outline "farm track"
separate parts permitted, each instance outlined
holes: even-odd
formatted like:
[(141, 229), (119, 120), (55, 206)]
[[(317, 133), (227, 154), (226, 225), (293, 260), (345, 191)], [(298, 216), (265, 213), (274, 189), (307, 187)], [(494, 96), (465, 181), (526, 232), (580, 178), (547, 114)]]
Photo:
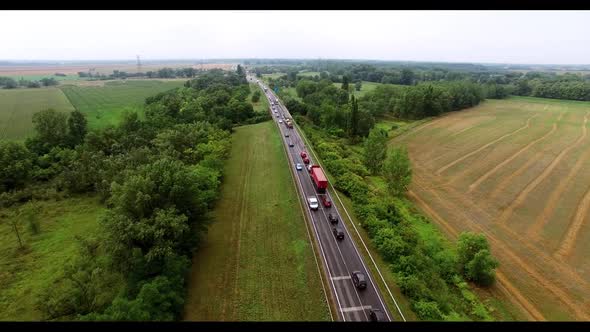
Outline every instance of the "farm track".
[(541, 174), (528, 184), (502, 213), (497, 221), (500, 224), (504, 224), (513, 213), (515, 209), (521, 205), (527, 197), (529, 193), (537, 187), (541, 182), (547, 178), (552, 171), (559, 163), (567, 153), (579, 145), (584, 140), (587, 135), (587, 129), (586, 124), (588, 120), (588, 113), (586, 113), (582, 127), (583, 134), (571, 145), (570, 145), (560, 152), (556, 158), (545, 168)]
[[(467, 229), (485, 234), (494, 249), (501, 253), (500, 258), (509, 259), (513, 265), (519, 266), (525, 270), (529, 276), (539, 283), (543, 288), (548, 290), (573, 313), (580, 319), (589, 320), (590, 318), (585, 310), (584, 304), (580, 305), (575, 305), (576, 301), (569, 296), (561, 287), (548, 280), (539, 272), (524, 261), (507, 246), (507, 242), (499, 240), (488, 228), (471, 221), (481, 219), (468, 215), (466, 211), (476, 212), (487, 214), (479, 206), (455, 191), (451, 188), (445, 192), (445, 196), (443, 199), (437, 191), (431, 189), (423, 186), (424, 181), (429, 182), (434, 179), (426, 180), (416, 173), (415, 181), (416, 185), (432, 194), (440, 202), (444, 205), (445, 210), (460, 213), (463, 217)], [(560, 267), (550, 261), (542, 261), (549, 265), (553, 265), (554, 269), (559, 269)], [(456, 205), (459, 201), (463, 206), (468, 205), (468, 209)], [(447, 227), (454, 229), (447, 221)]]
[(530, 124), (530, 120), (539, 114), (535, 114), (528, 119), (525, 125), (513, 131), (498, 138), (491, 142), (490, 142), (471, 152), (442, 167), (436, 171), (436, 174), (439, 175), (446, 170), (467, 158), (504, 139), (513, 135), (525, 129), (529, 128)]
[[(235, 276), (234, 292), (233, 292), (235, 299), (240, 298), (239, 289), (239, 273), (241, 266), (241, 261), (240, 257), (241, 251), (241, 238), (244, 226), (244, 221), (247, 220), (248, 210), (247, 197), (244, 196), (248, 191), (249, 182), (252, 162), (250, 160), (253, 153), (247, 153), (245, 162), (241, 164), (243, 165), (241, 174), (242, 182), (241, 190), (238, 197), (240, 204), (240, 214), (238, 220), (239, 226), (232, 228), (232, 231), (237, 231), (237, 244), (236, 253)], [(239, 306), (239, 302), (235, 300), (232, 317), (240, 317)]]
[(556, 251), (555, 256), (558, 258), (563, 258), (569, 255), (575, 243), (576, 238), (578, 233), (580, 229), (583, 225), (586, 218), (588, 214), (588, 210), (590, 209), (590, 188), (588, 188), (584, 196), (581, 200), (576, 210), (576, 213), (572, 222), (568, 227), (566, 234), (558, 250)]
[[(475, 189), (484, 181), (490, 176), (509, 163), (521, 154), (527, 151), (532, 146), (539, 142), (544, 140), (555, 132), (557, 128), (557, 124), (554, 123), (551, 130), (547, 133), (541, 137), (531, 142), (494, 167), (474, 181), (471, 185), (469, 185), (467, 193), (471, 192)], [(563, 112), (560, 116), (560, 119), (563, 114)]]

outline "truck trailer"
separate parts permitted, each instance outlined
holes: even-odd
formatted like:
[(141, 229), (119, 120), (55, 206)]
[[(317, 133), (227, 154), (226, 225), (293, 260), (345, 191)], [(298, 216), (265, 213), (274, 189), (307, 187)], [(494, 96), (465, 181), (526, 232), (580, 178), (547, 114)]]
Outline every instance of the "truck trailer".
[(310, 165), (308, 171), (309, 169), (310, 176), (318, 193), (325, 193), (328, 183), (327, 177), (325, 175), (323, 171), (319, 165)]

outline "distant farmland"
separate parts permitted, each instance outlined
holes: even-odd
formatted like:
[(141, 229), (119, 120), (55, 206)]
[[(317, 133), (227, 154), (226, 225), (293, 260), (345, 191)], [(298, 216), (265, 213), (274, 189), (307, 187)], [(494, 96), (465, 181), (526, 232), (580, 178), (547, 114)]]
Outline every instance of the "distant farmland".
[[(54, 75), (56, 72), (71, 75), (77, 75), (78, 72), (87, 72), (93, 67), (97, 73), (106, 74), (111, 74), (114, 70), (125, 71), (131, 73), (137, 73), (137, 64), (114, 64), (88, 64), (80, 65), (48, 66), (0, 66), (0, 76), (9, 76), (13, 77), (28, 76), (38, 76), (45, 77)], [(230, 64), (232, 63), (222, 64), (213, 63), (209, 64), (200, 64), (196, 62), (189, 62), (185, 63), (155, 63), (145, 64), (141, 66), (142, 72), (153, 71), (166, 67), (172, 68), (187, 67), (192, 67), (199, 70), (202, 67), (204, 70), (218, 68), (229, 70), (237, 64)]]
[(533, 98), (511, 98), (507, 100), (490, 100), (470, 110), (452, 113), (421, 125), (393, 139), (392, 145), (406, 144), (413, 164), (413, 181), (408, 195), (452, 238), (462, 231), (484, 232), (501, 263), (498, 274), (498, 284), (492, 288), (492, 293), (512, 300), (534, 320), (590, 320), (590, 262), (587, 258), (590, 251), (590, 138), (588, 132), (590, 113), (590, 103), (562, 101)]
[(67, 85), (62, 86), (61, 88), (70, 101), (75, 107), (86, 115), (90, 128), (102, 128), (109, 125), (116, 125), (122, 118), (124, 111), (138, 111), (142, 114), (142, 107), (147, 97), (172, 89), (183, 86), (185, 80), (171, 80), (167, 81), (147, 80), (128, 80), (126, 81), (116, 81), (108, 82), (102, 86), (89, 86)]
[(33, 133), (32, 119), (32, 115), (37, 112), (49, 108), (53, 108), (59, 111), (69, 112), (75, 109), (60, 89), (52, 87), (48, 88), (28, 89), (0, 90), (0, 139), (20, 140), (25, 138)]

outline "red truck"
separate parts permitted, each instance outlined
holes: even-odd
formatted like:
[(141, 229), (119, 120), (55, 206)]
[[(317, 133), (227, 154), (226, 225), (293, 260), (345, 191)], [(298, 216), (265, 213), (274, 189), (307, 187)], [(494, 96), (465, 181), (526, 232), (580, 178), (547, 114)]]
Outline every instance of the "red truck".
[(311, 177), (316, 188), (319, 194), (320, 193), (325, 193), (328, 183), (327, 179), (323, 171), (319, 165), (310, 165), (308, 169)]

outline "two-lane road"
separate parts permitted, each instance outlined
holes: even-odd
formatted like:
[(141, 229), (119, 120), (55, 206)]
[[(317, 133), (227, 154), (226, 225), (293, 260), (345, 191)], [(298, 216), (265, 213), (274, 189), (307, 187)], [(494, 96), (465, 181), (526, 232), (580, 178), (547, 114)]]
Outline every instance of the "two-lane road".
[[(310, 217), (312, 230), (318, 244), (321, 258), (325, 267), (326, 275), (338, 312), (339, 320), (346, 321), (369, 321), (369, 309), (380, 309), (391, 322), (392, 317), (375, 285), (374, 281), (351, 237), (337, 208), (334, 204), (329, 208), (324, 207), (316, 190), (312, 180), (300, 155), (302, 151), (306, 151), (311, 164), (315, 164), (300, 134), (296, 128), (288, 128), (285, 123), (285, 119), (292, 117), (286, 108), (280, 102), (275, 105), (278, 115), (271, 111), (272, 117), (278, 126), (288, 153), (290, 167), (295, 168), (296, 163), (300, 163), (304, 169), (296, 172), (296, 181)], [(327, 217), (329, 213), (338, 216), (339, 224), (345, 235), (343, 240), (337, 240), (333, 234), (332, 226)], [(351, 278), (352, 271), (360, 271), (367, 277), (367, 289), (359, 290), (354, 285)], [(319, 210), (314, 211), (309, 208), (308, 197), (317, 197), (320, 204)], [(279, 99), (269, 90), (264, 94), (270, 102)], [(328, 190), (325, 194), (333, 201)], [(293, 147), (288, 146), (289, 141), (293, 143)], [(263, 84), (259, 83), (260, 89), (264, 88)]]

